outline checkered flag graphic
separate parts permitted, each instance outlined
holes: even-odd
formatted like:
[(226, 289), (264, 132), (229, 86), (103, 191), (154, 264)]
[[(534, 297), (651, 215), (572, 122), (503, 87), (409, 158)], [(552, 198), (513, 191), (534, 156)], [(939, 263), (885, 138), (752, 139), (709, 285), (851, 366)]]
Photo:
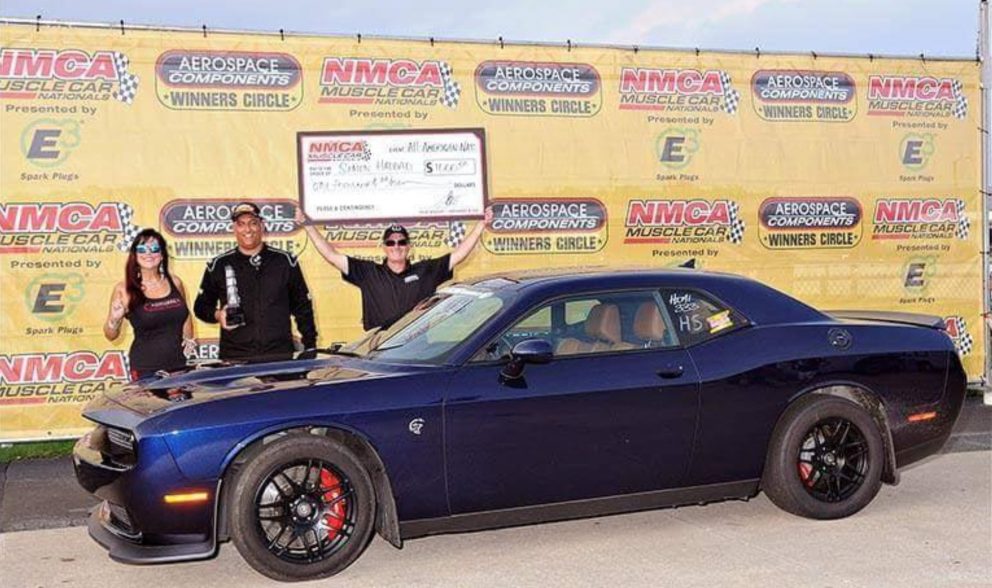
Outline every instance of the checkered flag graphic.
[(955, 236), (959, 239), (964, 240), (968, 238), (970, 231), (970, 220), (965, 211), (965, 202), (961, 199), (957, 199), (955, 202), (958, 218), (957, 224), (955, 230)]
[(440, 62), (440, 71), (444, 87), (440, 100), (443, 105), (450, 109), (456, 108), (460, 98), (461, 91), (460, 84), (453, 78), (453, 71), (450, 65), (446, 62)]
[(958, 80), (954, 80), (952, 84), (952, 89), (956, 102), (952, 111), (954, 116), (959, 119), (963, 119), (967, 116), (968, 108), (968, 102), (963, 93), (963, 86), (962, 82)]
[(134, 213), (133, 209), (128, 203), (118, 202), (116, 205), (122, 222), (121, 237), (117, 244), (118, 249), (123, 252), (128, 251), (134, 239), (141, 229), (133, 223)]
[(113, 57), (118, 76), (119, 87), (117, 91), (113, 93), (113, 97), (119, 101), (131, 105), (138, 90), (139, 79), (137, 75), (129, 73), (128, 69), (129, 65), (129, 58), (124, 54), (120, 52), (114, 52)]
[(728, 239), (731, 242), (735, 244), (740, 244), (743, 240), (745, 229), (745, 224), (740, 215), (739, 203), (734, 202), (730, 202), (729, 206), (730, 218), (730, 233)]
[(967, 325), (965, 319), (959, 316), (955, 316), (950, 318), (958, 335), (954, 339), (954, 343), (957, 350), (960, 355), (966, 355), (970, 353), (974, 347), (974, 342), (973, 338), (967, 330)]
[(451, 221), (449, 224), (449, 233), (445, 240), (446, 246), (453, 248), (458, 246), (464, 239), (467, 232), (465, 224), (461, 221)]
[(740, 101), (740, 94), (737, 90), (733, 88), (731, 76), (727, 73), (721, 70), (720, 77), (724, 90), (724, 111), (729, 114), (735, 114), (738, 109)]

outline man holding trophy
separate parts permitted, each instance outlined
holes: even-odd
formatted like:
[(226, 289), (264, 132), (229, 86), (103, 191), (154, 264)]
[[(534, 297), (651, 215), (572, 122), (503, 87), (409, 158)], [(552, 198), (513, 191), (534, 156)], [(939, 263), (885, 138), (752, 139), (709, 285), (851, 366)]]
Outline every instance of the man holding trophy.
[(290, 316), (294, 317), (305, 349), (315, 349), (317, 335), (310, 293), (296, 258), (286, 252), (263, 243), (264, 224), (259, 207), (252, 202), (243, 202), (232, 208), (231, 216), (237, 247), (219, 255), (207, 263), (194, 306), (195, 315), (202, 321), (221, 324), (219, 358), (225, 360), (272, 361), (291, 358), (294, 352)]

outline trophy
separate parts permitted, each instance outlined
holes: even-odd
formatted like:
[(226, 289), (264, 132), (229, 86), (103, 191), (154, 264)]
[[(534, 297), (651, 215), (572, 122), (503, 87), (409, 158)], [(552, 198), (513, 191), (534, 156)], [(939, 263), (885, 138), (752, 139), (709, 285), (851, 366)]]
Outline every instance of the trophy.
[(246, 321), (245, 315), (240, 303), (240, 298), (236, 279), (234, 271), (230, 265), (225, 265), (225, 279), (227, 296), (226, 319), (227, 325), (231, 328), (244, 325)]

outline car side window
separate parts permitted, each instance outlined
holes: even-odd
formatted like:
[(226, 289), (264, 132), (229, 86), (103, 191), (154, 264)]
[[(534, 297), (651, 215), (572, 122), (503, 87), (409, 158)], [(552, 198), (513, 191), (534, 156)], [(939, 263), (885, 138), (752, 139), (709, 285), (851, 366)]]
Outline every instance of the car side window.
[(474, 357), (473, 361), (492, 360), (507, 356), (514, 345), (524, 339), (540, 338), (549, 341), (557, 357), (584, 354), (607, 353), (653, 348), (675, 347), (679, 342), (673, 332), (673, 324), (656, 291), (625, 291), (612, 293), (599, 293), (552, 301), (538, 308), (510, 327), (496, 340)]
[(706, 293), (693, 289), (661, 289), (661, 296), (668, 313), (672, 318), (679, 344), (689, 346), (705, 341), (745, 325), (747, 321), (738, 313)]
[(601, 302), (597, 299), (591, 298), (592, 299), (572, 300), (564, 302), (565, 314), (565, 324), (569, 326), (573, 326), (579, 323), (583, 323), (587, 318), (592, 308)]

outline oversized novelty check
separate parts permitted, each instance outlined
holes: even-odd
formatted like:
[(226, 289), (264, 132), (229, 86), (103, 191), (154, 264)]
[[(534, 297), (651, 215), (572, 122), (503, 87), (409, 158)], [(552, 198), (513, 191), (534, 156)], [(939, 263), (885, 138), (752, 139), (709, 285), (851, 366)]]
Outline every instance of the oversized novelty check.
[(300, 202), (310, 220), (328, 222), (361, 221), (404, 221), (424, 219), (481, 218), (488, 201), (484, 129), (350, 131), (344, 132), (301, 132), (297, 134)]

